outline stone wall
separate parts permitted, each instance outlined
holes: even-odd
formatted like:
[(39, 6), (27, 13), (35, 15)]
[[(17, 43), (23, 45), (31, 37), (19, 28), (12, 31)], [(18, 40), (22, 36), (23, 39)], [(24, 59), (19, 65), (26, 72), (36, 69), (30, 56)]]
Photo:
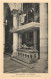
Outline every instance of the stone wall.
[(48, 54), (48, 13), (47, 8), (48, 10), (47, 5), (49, 5), (45, 3), (41, 3), (40, 6), (40, 58), (42, 59), (46, 59)]

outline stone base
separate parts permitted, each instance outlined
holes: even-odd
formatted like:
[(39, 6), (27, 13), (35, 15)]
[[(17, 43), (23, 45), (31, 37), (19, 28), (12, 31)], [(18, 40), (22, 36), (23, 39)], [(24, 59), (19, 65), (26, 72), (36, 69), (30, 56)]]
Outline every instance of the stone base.
[(17, 55), (17, 51), (16, 51), (12, 53), (11, 57), (16, 57)]
[(19, 52), (18, 56), (17, 54), (17, 59), (22, 61), (26, 63), (30, 63), (30, 64), (34, 62), (38, 59), (38, 53), (29, 53)]
[(17, 59), (26, 63), (30, 63), (30, 64), (36, 61), (37, 59), (38, 61), (38, 52), (36, 50), (36, 52), (33, 50), (20, 49), (20, 50), (13, 53), (12, 56), (13, 57)]
[(15, 57), (11, 57), (11, 59), (15, 61), (28, 67), (29, 68), (34, 68), (35, 67), (37, 62), (39, 61), (36, 60), (35, 62), (30, 64), (28, 63), (22, 62), (24, 61), (19, 60)]

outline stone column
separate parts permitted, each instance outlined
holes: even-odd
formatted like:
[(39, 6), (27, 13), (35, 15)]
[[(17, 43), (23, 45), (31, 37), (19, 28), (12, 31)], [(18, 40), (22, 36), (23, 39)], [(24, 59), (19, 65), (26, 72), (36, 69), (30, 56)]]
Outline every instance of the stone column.
[(21, 48), (22, 42), (22, 36), (23, 35), (19, 34), (19, 50)]
[(17, 28), (17, 16), (13, 14), (13, 28)]
[(23, 3), (21, 3), (21, 9), (23, 12)]
[(34, 30), (33, 35), (33, 39), (34, 49), (37, 49), (37, 32), (38, 31)]
[[(17, 55), (18, 43), (18, 33), (13, 33), (13, 52), (12, 56), (16, 56)], [(14, 15), (13, 13), (13, 28), (17, 28), (16, 29), (18, 28), (17, 15)]]
[(48, 10), (47, 5), (48, 7), (47, 3), (40, 3), (40, 59), (46, 60), (48, 56), (47, 57), (48, 53), (48, 13), (47, 12)]

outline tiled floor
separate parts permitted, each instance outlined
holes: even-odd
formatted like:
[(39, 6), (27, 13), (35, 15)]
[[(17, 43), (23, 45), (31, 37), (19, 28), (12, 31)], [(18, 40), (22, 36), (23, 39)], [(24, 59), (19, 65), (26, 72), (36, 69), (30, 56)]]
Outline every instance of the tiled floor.
[(12, 58), (8, 55), (4, 55), (4, 73), (47, 73), (48, 71), (48, 61), (37, 62), (34, 68), (32, 68), (32, 69), (25, 66), (24, 65), (10, 59)]

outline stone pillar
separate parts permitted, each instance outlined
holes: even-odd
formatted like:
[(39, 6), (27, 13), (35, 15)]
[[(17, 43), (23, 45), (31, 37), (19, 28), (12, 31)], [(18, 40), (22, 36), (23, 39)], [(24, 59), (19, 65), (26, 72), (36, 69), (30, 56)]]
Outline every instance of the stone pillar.
[(21, 3), (21, 9), (23, 12), (23, 3)]
[(23, 35), (19, 34), (19, 50), (21, 48), (22, 42), (22, 36)]
[(46, 60), (48, 56), (48, 15), (47, 10), (48, 12), (47, 8), (48, 10), (47, 5), (48, 7), (47, 3), (40, 3), (40, 59)]
[[(18, 43), (18, 33), (13, 33), (13, 52), (12, 56), (16, 56), (17, 55)], [(13, 15), (13, 28), (17, 28), (16, 29), (18, 28), (17, 16), (15, 15)]]
[(37, 49), (37, 32), (38, 31), (34, 30), (33, 35), (33, 39), (34, 49)]
[(14, 16), (13, 14), (13, 28), (17, 28), (17, 19), (16, 15)]

